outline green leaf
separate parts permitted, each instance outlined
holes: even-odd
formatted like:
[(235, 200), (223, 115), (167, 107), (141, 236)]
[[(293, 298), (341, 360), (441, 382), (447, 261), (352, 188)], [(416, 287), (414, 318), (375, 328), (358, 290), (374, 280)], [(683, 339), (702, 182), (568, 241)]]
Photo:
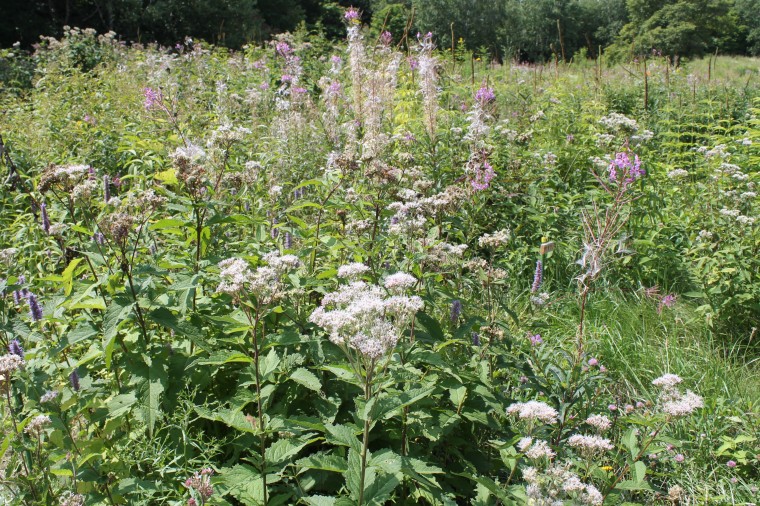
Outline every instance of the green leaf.
[(633, 480), (637, 482), (644, 482), (646, 475), (646, 465), (641, 461), (636, 461), (633, 467)]
[(278, 467), (287, 462), (294, 456), (296, 456), (305, 446), (318, 440), (318, 438), (308, 439), (314, 434), (307, 434), (295, 442), (287, 439), (281, 439), (272, 444), (266, 451), (266, 458), (267, 468), (272, 467), (271, 471), (279, 471)]
[(128, 412), (137, 401), (137, 399), (134, 393), (127, 393), (118, 395), (108, 402), (108, 406), (109, 416), (112, 418), (116, 418)]
[(305, 469), (311, 469), (328, 471), (340, 473), (346, 472), (347, 468), (347, 464), (346, 459), (338, 456), (320, 452), (301, 459), (296, 462), (299, 467)]
[(616, 490), (625, 490), (629, 491), (646, 490), (652, 490), (651, 486), (645, 481), (640, 481), (626, 480), (617, 484), (615, 487)]
[(322, 386), (319, 380), (316, 375), (304, 368), (298, 368), (290, 375), (289, 379), (313, 391), (320, 392)]
[(223, 423), (228, 426), (240, 431), (254, 434), (258, 433), (250, 418), (240, 411), (228, 409), (220, 409), (213, 412), (200, 406), (195, 406), (195, 410), (201, 418)]
[(304, 499), (309, 506), (336, 506), (336, 498), (327, 496), (311, 496)]
[(161, 395), (165, 390), (168, 379), (167, 371), (164, 363), (160, 361), (158, 357), (149, 358), (145, 357), (147, 362), (136, 367), (135, 374), (143, 379), (137, 383), (136, 392), (142, 420), (147, 424), (149, 435), (152, 437), (154, 429), (156, 423), (162, 415), (160, 400)]
[(404, 392), (399, 395), (384, 395), (379, 398), (373, 409), (372, 416), (372, 420), (389, 419), (401, 409), (411, 405), (428, 396), (435, 390), (435, 386), (430, 386), (409, 390)]
[(219, 351), (214, 353), (209, 357), (205, 359), (200, 359), (188, 365), (187, 369), (193, 368), (197, 365), (206, 365), (219, 366), (231, 363), (252, 363), (253, 361), (249, 356), (241, 352), (229, 351)]
[(115, 340), (120, 324), (124, 321), (126, 316), (131, 312), (133, 303), (125, 298), (115, 297), (105, 314), (103, 324), (103, 350), (105, 354), (105, 365), (106, 369), (110, 369), (111, 358), (113, 351)]
[(345, 425), (337, 425), (327, 424), (325, 427), (328, 433), (327, 439), (330, 443), (348, 447), (357, 452), (361, 451), (361, 444), (356, 435), (359, 431)]
[(262, 380), (266, 380), (267, 377), (276, 370), (280, 362), (280, 359), (275, 350), (271, 349), (269, 353), (266, 357), (260, 359), (259, 367)]
[(450, 399), (459, 413), (463, 404), (467, 396), (467, 388), (464, 386), (459, 386), (461, 387), (449, 389)]
[(147, 318), (161, 326), (173, 330), (177, 336), (193, 339), (198, 339), (202, 337), (202, 332), (197, 327), (175, 315), (166, 308), (162, 307), (154, 310), (147, 314)]

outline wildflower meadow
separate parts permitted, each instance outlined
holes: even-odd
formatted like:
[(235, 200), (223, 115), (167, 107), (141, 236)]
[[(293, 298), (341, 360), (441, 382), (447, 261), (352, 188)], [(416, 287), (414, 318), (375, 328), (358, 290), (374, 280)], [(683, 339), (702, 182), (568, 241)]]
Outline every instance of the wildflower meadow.
[(371, 32), (355, 8), (344, 11), (345, 39), (337, 44), (303, 29), (234, 51), (188, 39), (174, 47), (120, 43), (113, 34), (70, 28), (61, 39), (46, 37), (35, 51), (1, 50), (0, 177), (0, 498), (6, 504), (93, 505), (494, 505), (755, 504), (760, 498), (760, 374), (758, 366), (760, 239), (760, 61), (742, 56), (678, 62), (660, 54), (614, 65), (603, 59), (527, 64), (494, 61), (460, 47), (439, 47), (436, 33)]

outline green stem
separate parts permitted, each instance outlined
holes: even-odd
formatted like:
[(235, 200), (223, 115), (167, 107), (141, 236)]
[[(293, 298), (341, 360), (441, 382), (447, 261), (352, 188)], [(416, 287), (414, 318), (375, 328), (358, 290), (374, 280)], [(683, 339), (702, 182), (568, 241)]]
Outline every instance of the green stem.
[[(360, 489), (358, 506), (362, 506), (364, 503), (364, 495), (367, 453), (369, 440), (369, 435), (371, 420), (368, 415), (366, 416), (364, 426), (361, 459), (360, 484)], [(371, 372), (368, 370), (365, 382), (365, 399), (368, 404), (371, 397)]]

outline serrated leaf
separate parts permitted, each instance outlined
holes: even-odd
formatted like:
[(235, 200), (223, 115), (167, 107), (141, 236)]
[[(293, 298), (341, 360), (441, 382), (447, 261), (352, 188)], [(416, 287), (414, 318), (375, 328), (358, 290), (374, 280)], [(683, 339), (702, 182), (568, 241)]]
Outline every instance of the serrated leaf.
[(319, 380), (316, 375), (304, 368), (298, 368), (290, 375), (289, 379), (313, 391), (320, 392), (322, 386)]
[(317, 453), (301, 459), (296, 462), (296, 463), (300, 468), (321, 470), (342, 473), (346, 472), (347, 468), (347, 464), (346, 459), (338, 456), (324, 453)]
[(158, 357), (153, 357), (148, 364), (141, 364), (136, 368), (135, 375), (143, 379), (137, 383), (136, 392), (142, 420), (147, 424), (150, 437), (152, 437), (155, 425), (162, 414), (160, 398), (166, 387), (168, 380), (168, 376), (165, 365)]
[(357, 452), (361, 451), (361, 444), (356, 435), (356, 431), (350, 427), (345, 425), (337, 425), (327, 424), (325, 427), (328, 433), (327, 438), (328, 442), (348, 447)]
[(295, 442), (287, 439), (281, 439), (272, 444), (266, 451), (266, 457), (267, 467), (271, 467), (273, 471), (279, 471), (278, 467), (287, 462), (293, 457), (297, 455), (303, 448), (318, 439), (308, 439), (314, 434), (308, 434)]
[(134, 393), (127, 393), (118, 395), (108, 402), (108, 406), (109, 416), (112, 418), (116, 418), (128, 412), (132, 407), (136, 403), (137, 399)]

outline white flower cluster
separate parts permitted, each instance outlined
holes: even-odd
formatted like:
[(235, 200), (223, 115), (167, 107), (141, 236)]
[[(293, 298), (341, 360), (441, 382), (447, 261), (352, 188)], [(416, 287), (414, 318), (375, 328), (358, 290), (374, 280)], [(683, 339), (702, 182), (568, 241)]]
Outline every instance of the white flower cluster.
[(519, 450), (524, 453), (527, 458), (534, 460), (545, 458), (552, 459), (556, 454), (550, 447), (548, 442), (544, 440), (535, 440), (529, 437), (525, 437), (520, 440), (517, 446)]
[(25, 362), (23, 358), (17, 355), (13, 354), (7, 354), (0, 357), (0, 375), (6, 378), (15, 371), (19, 369), (23, 369)]
[[(393, 295), (388, 298), (381, 287), (361, 281), (354, 281), (346, 285), (341, 285), (337, 291), (325, 295), (320, 306), (310, 315), (310, 321), (328, 331), (331, 342), (341, 346), (346, 346), (357, 351), (362, 355), (372, 360), (378, 359), (391, 351), (417, 311), (421, 310), (424, 304), (421, 298), (416, 296)], [(395, 289), (400, 289), (400, 284), (392, 283)], [(409, 283), (408, 277), (401, 284)]]
[(370, 270), (370, 268), (364, 264), (358, 262), (354, 262), (354, 263), (343, 265), (339, 267), (337, 274), (339, 278), (345, 279), (354, 280)]
[(560, 506), (566, 504), (584, 504), (592, 506), (599, 506), (603, 504), (604, 498), (600, 491), (593, 484), (584, 484), (576, 474), (569, 471), (565, 465), (553, 464), (541, 473), (537, 469), (530, 467), (523, 470), (523, 477), (528, 483), (526, 490), (530, 504), (552, 506)]
[(281, 278), (284, 273), (297, 267), (301, 264), (295, 255), (281, 255), (277, 252), (272, 252), (264, 255), (263, 260), (269, 265), (259, 267), (253, 272), (245, 260), (238, 258), (226, 259), (219, 263), (221, 280), (216, 292), (225, 293), (236, 296), (243, 291), (247, 291), (259, 298), (261, 303), (268, 303), (282, 296), (283, 292)]
[(658, 387), (662, 390), (659, 397), (660, 404), (663, 412), (668, 415), (675, 418), (683, 417), (692, 414), (697, 408), (702, 408), (704, 404), (702, 398), (687, 389), (686, 393), (681, 393), (678, 389), (678, 385), (683, 381), (679, 376), (672, 374), (666, 374), (652, 381), (653, 385)]
[(13, 262), (18, 250), (15, 248), (8, 248), (0, 250), (0, 262), (7, 263), (9, 264)]
[(683, 169), (677, 169), (670, 171), (666, 174), (669, 179), (678, 179), (685, 178), (689, 176), (689, 172), (687, 170)]
[(604, 432), (610, 429), (612, 425), (611, 420), (607, 416), (599, 414), (589, 416), (586, 420), (586, 423), (590, 425), (600, 432)]
[(33, 437), (37, 437), (43, 433), (44, 427), (51, 424), (52, 422), (49, 416), (45, 415), (38, 415), (31, 420), (24, 429), (26, 433)]
[(580, 453), (589, 458), (614, 448), (610, 440), (597, 435), (585, 435), (575, 434), (568, 439), (568, 445), (578, 450)]
[(498, 247), (506, 245), (510, 238), (511, 234), (510, 229), (503, 229), (490, 234), (484, 234), (478, 239), (478, 243), (480, 247), (498, 248)]
[(639, 125), (634, 119), (626, 117), (625, 115), (613, 112), (606, 116), (602, 117), (598, 122), (611, 132), (634, 133), (639, 129)]
[(60, 392), (55, 390), (48, 390), (47, 392), (40, 397), (40, 403), (43, 403), (52, 402), (56, 400), (60, 394)]
[(401, 293), (405, 290), (413, 288), (417, 283), (417, 279), (413, 276), (407, 273), (399, 272), (388, 276), (384, 279), (384, 286), (392, 293)]
[(547, 424), (553, 424), (557, 422), (558, 418), (558, 412), (553, 408), (544, 402), (532, 400), (524, 403), (521, 402), (510, 405), (505, 412), (509, 415), (517, 415), (519, 419), (533, 421), (537, 420)]

